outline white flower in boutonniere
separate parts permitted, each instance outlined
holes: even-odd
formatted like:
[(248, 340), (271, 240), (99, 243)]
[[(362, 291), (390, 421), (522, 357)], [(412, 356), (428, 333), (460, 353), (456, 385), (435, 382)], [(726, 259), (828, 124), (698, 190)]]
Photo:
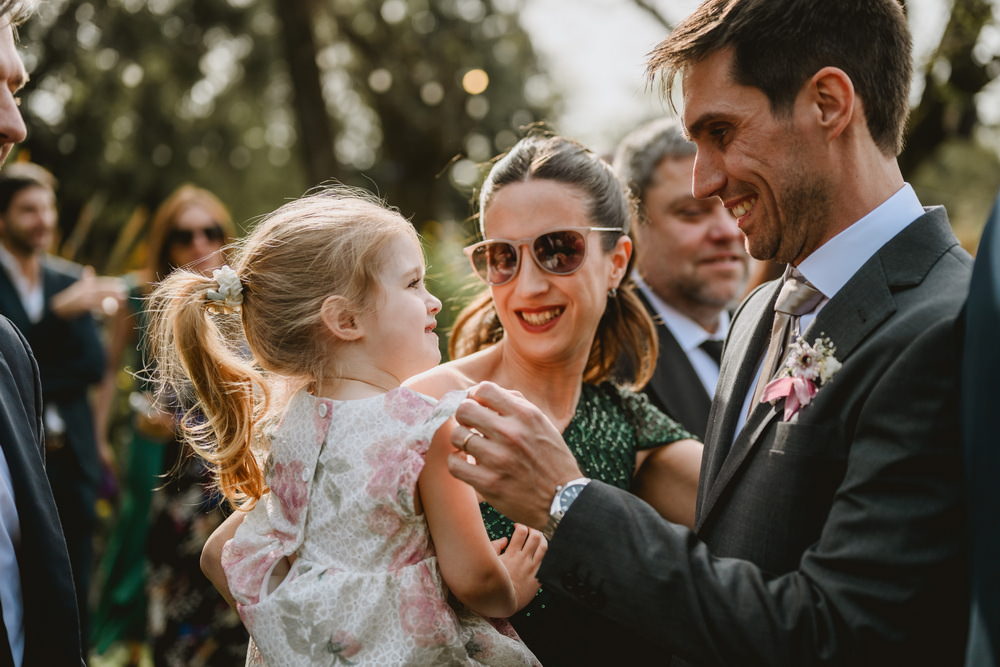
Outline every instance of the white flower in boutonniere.
[(206, 295), (210, 305), (239, 312), (243, 300), (242, 285), (236, 272), (226, 264), (220, 268), (213, 271), (212, 277), (218, 285), (218, 289), (208, 291)]
[(835, 358), (836, 347), (828, 337), (820, 336), (810, 345), (800, 336), (791, 344), (779, 377), (771, 381), (765, 386), (761, 402), (774, 403), (783, 398), (785, 399), (784, 420), (788, 421), (802, 408), (810, 403), (820, 388), (830, 381), (841, 367), (841, 362)]

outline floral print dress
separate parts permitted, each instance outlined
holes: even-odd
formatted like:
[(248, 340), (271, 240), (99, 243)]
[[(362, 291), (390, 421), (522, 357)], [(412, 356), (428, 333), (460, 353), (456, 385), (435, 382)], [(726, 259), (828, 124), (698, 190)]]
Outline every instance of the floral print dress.
[[(248, 660), (273, 667), (300, 665), (522, 665), (538, 663), (506, 622), (490, 623), (450, 600), (439, 570), (424, 517), (415, 511), (416, 484), (434, 433), (452, 415), (466, 393), (450, 392), (439, 402), (403, 387), (375, 397), (345, 402), (315, 397), (302, 390), (292, 398), (281, 424), (271, 433), (265, 476), (270, 490), (249, 513), (223, 551), (223, 566), (239, 612), (252, 637)], [(291, 554), (298, 556), (287, 576), (274, 588), (269, 576), (280, 559)]]

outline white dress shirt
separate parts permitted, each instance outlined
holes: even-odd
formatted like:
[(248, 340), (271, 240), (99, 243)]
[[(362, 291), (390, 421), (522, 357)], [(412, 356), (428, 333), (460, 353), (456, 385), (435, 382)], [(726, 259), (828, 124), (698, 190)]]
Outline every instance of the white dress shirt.
[(23, 660), (24, 640), (23, 613), (23, 602), (17, 553), (20, 546), (20, 526), (16, 508), (11, 474), (4, 453), (0, 447), (0, 602), (2, 602), (3, 616), (2, 621), (5, 625), (15, 666), (21, 665)]
[[(799, 331), (806, 332), (820, 311), (877, 251), (925, 212), (913, 189), (907, 182), (898, 191), (872, 211), (845, 229), (818, 248), (796, 267), (810, 283), (823, 293), (825, 297), (813, 311), (799, 317)], [(758, 362), (757, 371), (745, 397), (734, 434), (739, 434), (746, 422), (753, 394), (762, 371), (763, 357)]]
[(708, 332), (698, 323), (665, 302), (655, 294), (651, 287), (636, 274), (633, 279), (656, 313), (681, 347), (702, 383), (709, 397), (713, 398), (719, 375), (719, 367), (709, 354), (699, 346), (707, 340), (724, 341), (730, 327), (730, 317), (727, 311), (720, 312), (718, 329), (713, 333)]
[(39, 322), (42, 318), (44, 311), (44, 296), (42, 280), (40, 278), (34, 286), (23, 276), (17, 258), (0, 242), (0, 265), (6, 272), (17, 292), (20, 300), (29, 319), (33, 323)]

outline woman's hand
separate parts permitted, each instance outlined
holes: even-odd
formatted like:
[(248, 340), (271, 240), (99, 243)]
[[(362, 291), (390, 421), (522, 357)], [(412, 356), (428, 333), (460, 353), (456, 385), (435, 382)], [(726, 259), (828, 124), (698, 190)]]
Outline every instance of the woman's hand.
[(515, 524), (514, 531), (505, 549), (500, 555), (500, 559), (509, 574), (515, 589), (517, 610), (524, 608), (535, 596), (540, 587), (536, 574), (547, 549), (548, 544), (541, 532), (521, 524)]

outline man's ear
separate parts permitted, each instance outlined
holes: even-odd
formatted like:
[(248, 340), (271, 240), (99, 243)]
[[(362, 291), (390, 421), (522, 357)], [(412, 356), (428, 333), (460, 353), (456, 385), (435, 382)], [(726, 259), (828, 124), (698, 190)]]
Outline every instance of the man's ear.
[(363, 337), (364, 331), (356, 310), (348, 299), (339, 295), (331, 295), (324, 300), (321, 307), (321, 318), (328, 331), (338, 338), (345, 341), (354, 341)]
[(844, 132), (860, 111), (857, 105), (858, 99), (851, 79), (841, 68), (829, 66), (821, 69), (812, 76), (807, 86), (809, 97), (806, 101), (813, 106), (816, 117), (828, 140), (835, 139)]
[(626, 235), (621, 235), (611, 253), (612, 264), (611, 281), (609, 288), (615, 288), (619, 286), (627, 270), (628, 266), (634, 247), (631, 238)]

